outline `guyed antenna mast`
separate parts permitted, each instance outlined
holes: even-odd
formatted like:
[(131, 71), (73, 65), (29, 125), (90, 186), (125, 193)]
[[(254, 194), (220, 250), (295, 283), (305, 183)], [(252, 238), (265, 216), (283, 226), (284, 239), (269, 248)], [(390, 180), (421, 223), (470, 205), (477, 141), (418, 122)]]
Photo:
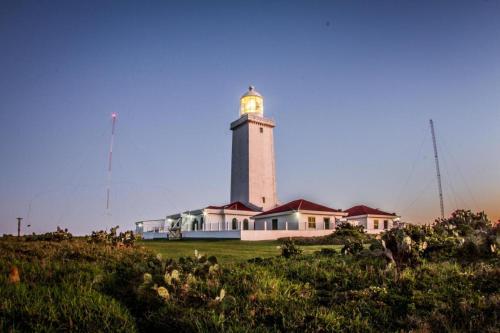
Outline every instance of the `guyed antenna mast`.
[(440, 206), (441, 218), (445, 219), (444, 218), (444, 210), (443, 195), (441, 178), (440, 169), (439, 163), (437, 146), (435, 133), (433, 121), (434, 120), (430, 119), (430, 125), (432, 137), (433, 144), (434, 154), (436, 169), (438, 184), (439, 196), (440, 202)]
[(112, 168), (112, 161), (113, 145), (114, 141), (115, 127), (117, 116), (117, 115), (114, 111), (111, 115), (112, 119), (112, 127), (110, 145), (109, 153), (108, 166), (108, 180), (106, 194), (106, 209), (109, 214), (110, 203), (110, 199)]

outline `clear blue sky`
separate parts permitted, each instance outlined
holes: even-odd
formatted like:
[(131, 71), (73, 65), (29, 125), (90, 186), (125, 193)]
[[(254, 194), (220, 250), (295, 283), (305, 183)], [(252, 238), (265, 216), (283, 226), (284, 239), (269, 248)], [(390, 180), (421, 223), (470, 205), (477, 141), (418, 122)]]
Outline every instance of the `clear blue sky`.
[[(163, 217), (170, 213), (229, 201), (231, 136), (228, 124), (237, 118), (239, 98), (251, 83), (265, 96), (265, 115), (276, 120), (275, 139), (279, 198), (282, 202), (301, 197), (342, 209), (361, 203), (402, 214), (404, 220), (421, 223), (431, 221), (440, 213), (428, 120), (434, 118), (441, 152), (446, 213), (460, 207), (486, 211), (495, 220), (500, 217), (500, 1), (146, 1), (5, 1), (0, 3), (0, 233), (16, 233), (16, 216), (24, 216), (34, 232), (54, 230), (57, 224), (79, 234), (118, 224), (124, 229), (132, 228), (134, 220)], [(111, 112), (118, 112), (110, 215), (104, 213)]]

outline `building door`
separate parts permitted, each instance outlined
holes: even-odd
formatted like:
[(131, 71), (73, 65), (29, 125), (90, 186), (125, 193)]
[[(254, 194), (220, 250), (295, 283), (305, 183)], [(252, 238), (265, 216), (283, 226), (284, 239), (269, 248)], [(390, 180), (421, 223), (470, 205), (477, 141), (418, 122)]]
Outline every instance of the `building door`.
[(198, 220), (196, 219), (195, 218), (192, 224), (192, 230), (194, 231), (198, 229)]
[(238, 222), (236, 218), (233, 218), (232, 221), (232, 230), (236, 230), (237, 228), (237, 222)]
[(278, 230), (278, 219), (272, 219), (272, 230)]
[(249, 228), (249, 223), (248, 219), (244, 219), (243, 224), (243, 228), (244, 230), (248, 230)]
[(202, 216), (200, 219), (200, 230), (203, 230), (204, 224), (204, 219)]
[(325, 230), (331, 229), (330, 228), (330, 218), (324, 218), (324, 226)]

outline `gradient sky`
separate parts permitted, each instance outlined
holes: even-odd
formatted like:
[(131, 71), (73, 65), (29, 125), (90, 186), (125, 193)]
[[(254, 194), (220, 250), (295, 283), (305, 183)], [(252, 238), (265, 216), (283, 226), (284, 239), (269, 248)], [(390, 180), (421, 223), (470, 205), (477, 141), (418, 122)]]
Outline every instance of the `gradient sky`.
[[(494, 221), (500, 218), (500, 1), (239, 1), (1, 1), (0, 8), (0, 233), (15, 233), (17, 215), (33, 225), (28, 232), (52, 231), (59, 225), (80, 234), (118, 224), (123, 229), (131, 229), (135, 220), (161, 217), (178, 211), (228, 203), (230, 184), (231, 122), (238, 117), (239, 98), (252, 83), (265, 98), (265, 115), (276, 120), (275, 147), (279, 199), (283, 202), (301, 197), (344, 210), (359, 202), (400, 214), (404, 220), (418, 223), (431, 222), (440, 212), (428, 118), (434, 118), (441, 160), (446, 214), (459, 207), (486, 211)], [(105, 212), (107, 164), (112, 112), (118, 113), (114, 158), (110, 215)]]

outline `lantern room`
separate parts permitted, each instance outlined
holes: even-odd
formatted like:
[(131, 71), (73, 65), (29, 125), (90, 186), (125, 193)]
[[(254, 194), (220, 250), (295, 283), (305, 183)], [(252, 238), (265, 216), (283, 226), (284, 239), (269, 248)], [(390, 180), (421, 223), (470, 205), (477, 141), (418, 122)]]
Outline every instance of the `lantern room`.
[(263, 97), (257, 92), (253, 86), (250, 86), (248, 91), (241, 97), (240, 102), (240, 116), (247, 114), (255, 114), (261, 116), (263, 115)]

